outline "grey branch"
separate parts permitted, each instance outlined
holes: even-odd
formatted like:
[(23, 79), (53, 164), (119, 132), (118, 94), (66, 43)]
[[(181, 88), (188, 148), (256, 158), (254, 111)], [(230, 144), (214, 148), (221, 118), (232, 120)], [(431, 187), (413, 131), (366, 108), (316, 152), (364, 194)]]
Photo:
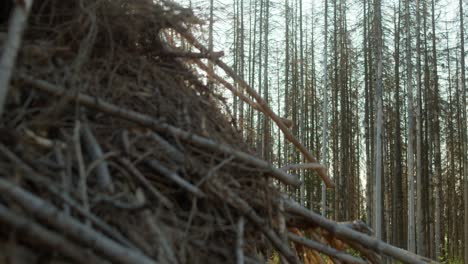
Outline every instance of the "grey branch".
[(206, 196), (199, 188), (193, 185), (180, 176), (175, 172), (174, 172), (167, 168), (162, 164), (155, 160), (146, 160), (145, 163), (163, 176), (169, 179), (187, 191), (193, 194), (199, 198), (202, 198)]
[(239, 264), (244, 264), (244, 255), (243, 251), (244, 241), (243, 237), (244, 235), (244, 229), (245, 221), (244, 217), (240, 217), (239, 222), (238, 220), (237, 231), (236, 250), (236, 263)]
[(81, 135), (83, 139), (86, 152), (93, 161), (99, 160), (99, 164), (96, 167), (97, 181), (100, 188), (104, 190), (108, 190), (113, 193), (114, 188), (109, 170), (108, 165), (105, 159), (103, 159), (104, 154), (98, 142), (92, 132), (88, 124), (83, 124), (82, 126)]
[(11, 77), (14, 69), (16, 59), (21, 46), (23, 34), (26, 27), (30, 9), (33, 3), (33, 0), (25, 0), (21, 1), (15, 1), (16, 5), (11, 16), (8, 29), (8, 35), (3, 49), (2, 56), (0, 59), (0, 116), (2, 116), (6, 99), (9, 89)]
[(81, 243), (89, 246), (109, 258), (112, 262), (126, 264), (140, 263), (145, 264), (153, 264), (157, 262), (139, 252), (123, 246), (103, 235), (93, 230), (89, 227), (70, 217), (57, 209), (51, 204), (17, 186), (9, 181), (0, 178), (0, 192), (4, 195), (10, 197), (26, 210), (65, 234), (71, 239), (77, 240)]

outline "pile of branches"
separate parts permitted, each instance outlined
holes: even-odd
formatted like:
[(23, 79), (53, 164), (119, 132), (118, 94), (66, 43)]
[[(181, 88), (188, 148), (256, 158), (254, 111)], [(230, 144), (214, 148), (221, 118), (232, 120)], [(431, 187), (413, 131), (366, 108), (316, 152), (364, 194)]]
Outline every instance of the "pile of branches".
[[(132, 0), (84, 0), (72, 1), (52, 0), (40, 1), (24, 0), (0, 4), (0, 10), (9, 10), (0, 14), (0, 131), (0, 244), (0, 263), (234, 263), (263, 263), (275, 255), (284, 263), (380, 263), (383, 256), (390, 256), (407, 263), (426, 263), (430, 261), (372, 238), (370, 229), (362, 222), (336, 223), (302, 207), (279, 192), (273, 182), (279, 182), (296, 187), (301, 184), (296, 176), (287, 173), (287, 169), (313, 169), (330, 185), (325, 170), (290, 133), (285, 121), (274, 114), (260, 96), (219, 59), (223, 54), (209, 51), (193, 36), (202, 22), (189, 11), (170, 1)], [(273, 120), (311, 164), (293, 165), (281, 170), (254, 155), (246, 144), (232, 119), (222, 110), (226, 102), (223, 96), (205, 84), (200, 72)], [(226, 72), (238, 85), (233, 85), (216, 74), (206, 61)]]

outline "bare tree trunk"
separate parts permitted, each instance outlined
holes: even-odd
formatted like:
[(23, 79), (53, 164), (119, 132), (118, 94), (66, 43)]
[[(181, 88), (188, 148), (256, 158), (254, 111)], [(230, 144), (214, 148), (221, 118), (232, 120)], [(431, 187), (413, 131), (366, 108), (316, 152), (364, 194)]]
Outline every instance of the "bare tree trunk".
[[(403, 186), (402, 180), (403, 176), (402, 167), (402, 152), (401, 126), (399, 122), (396, 122), (395, 141), (395, 157), (393, 169), (395, 176), (393, 180), (392, 211), (393, 209), (392, 236), (394, 245), (402, 248), (404, 244), (403, 239), (404, 234), (403, 221), (403, 194), (402, 190)], [(401, 0), (398, 4), (398, 9), (395, 13), (395, 20), (398, 19), (398, 22), (395, 21), (395, 51), (394, 55), (395, 65), (395, 98), (396, 120), (401, 120), (400, 107), (400, 27), (401, 21), (400, 6)]]
[(382, 140), (383, 118), (383, 109), (382, 92), (383, 88), (382, 77), (382, 36), (381, 5), (380, 0), (375, 0), (374, 3), (374, 35), (376, 67), (377, 72), (375, 100), (377, 108), (375, 143), (375, 174), (374, 197), (375, 204), (374, 217), (375, 220), (374, 225), (374, 230), (377, 239), (382, 239), (382, 165)]
[(434, 129), (435, 133), (434, 138), (434, 149), (435, 147), (434, 160), (435, 172), (434, 179), (435, 191), (434, 196), (435, 200), (434, 217), (434, 223), (435, 227), (434, 234), (434, 241), (435, 249), (434, 256), (436, 260), (438, 260), (441, 252), (441, 206), (440, 198), (441, 194), (440, 188), (441, 186), (442, 170), (440, 138), (440, 124), (439, 117), (440, 113), (439, 96), (438, 71), (437, 64), (436, 32), (435, 27), (435, 0), (431, 0), (432, 35), (432, 48), (433, 72), (434, 100), (434, 115)]
[[(322, 97), (323, 95), (322, 113), (323, 111), (322, 128), (322, 147), (321, 160), (322, 164), (328, 168), (328, 161), (327, 157), (328, 153), (328, 0), (325, 0), (324, 29), (324, 47), (323, 78)], [(326, 194), (326, 186), (324, 182), (322, 182), (322, 191), (321, 189), (322, 197), (321, 196), (322, 204), (322, 215), (326, 216), (327, 199)]]
[[(208, 46), (209, 52), (213, 52), (213, 43), (214, 17), (214, 0), (210, 0), (209, 13), (209, 35)], [(214, 70), (214, 66), (210, 59), (210, 61), (208, 63), (210, 70), (212, 71)], [(211, 89), (212, 88), (213, 84), (211, 81), (208, 81), (208, 87), (209, 85)]]
[(415, 237), (415, 221), (414, 212), (415, 214), (414, 195), (414, 156), (413, 145), (414, 139), (413, 130), (414, 126), (413, 113), (414, 110), (413, 105), (413, 97), (412, 62), (411, 58), (412, 50), (411, 44), (410, 17), (410, 13), (409, 0), (405, 0), (405, 20), (406, 42), (406, 49), (407, 79), (406, 83), (408, 96), (407, 97), (408, 124), (407, 128), (408, 132), (407, 157), (407, 166), (408, 188), (408, 250), (414, 253), (416, 252)]
[(425, 237), (423, 215), (423, 193), (422, 170), (422, 119), (421, 115), (422, 103), (422, 97), (421, 92), (422, 88), (421, 75), (422, 75), (421, 68), (421, 49), (420, 38), (421, 40), (420, 31), (420, 5), (419, 0), (416, 0), (416, 18), (417, 22), (416, 33), (416, 48), (417, 58), (416, 62), (417, 78), (417, 103), (416, 120), (417, 124), (416, 128), (417, 149), (416, 153), (417, 161), (416, 171), (417, 195), (416, 218), (417, 249), (417, 253), (421, 255), (425, 255), (425, 249), (424, 247)]
[(463, 109), (462, 110), (463, 115), (462, 130), (462, 139), (463, 145), (462, 149), (463, 167), (463, 180), (462, 178), (464, 194), (463, 192), (464, 202), (464, 263), (468, 263), (468, 159), (466, 156), (466, 151), (468, 150), (467, 143), (468, 140), (467, 135), (467, 129), (466, 124), (467, 120), (466, 107), (466, 95), (467, 97), (466, 88), (465, 65), (464, 32), (464, 21), (463, 16), (465, 15), (463, 12), (463, 1), (459, 0), (460, 20), (460, 35), (461, 59), (460, 57), (462, 95), (463, 99), (462, 104)]
[[(263, 78), (264, 94), (263, 96), (267, 104), (269, 103), (269, 83), (268, 74), (269, 66), (268, 68), (269, 48), (269, 0), (266, 0), (265, 9), (264, 35), (265, 46), (264, 53), (264, 69)], [(263, 153), (263, 157), (265, 160), (270, 161), (271, 145), (270, 138), (270, 119), (263, 117), (263, 148), (262, 146)]]

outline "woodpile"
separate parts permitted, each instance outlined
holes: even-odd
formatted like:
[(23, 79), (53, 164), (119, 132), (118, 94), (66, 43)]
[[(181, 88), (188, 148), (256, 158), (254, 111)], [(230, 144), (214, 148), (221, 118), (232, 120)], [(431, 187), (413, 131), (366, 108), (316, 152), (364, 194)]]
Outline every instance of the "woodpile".
[[(406, 263), (431, 263), (431, 261), (372, 238), (372, 231), (362, 222), (336, 223), (302, 207), (279, 192), (276, 187), (280, 183), (296, 187), (301, 185), (297, 177), (287, 172), (299, 169), (312, 169), (332, 188), (326, 171), (289, 131), (287, 120), (277, 116), (259, 95), (219, 58), (224, 54), (210, 52), (194, 36), (202, 22), (187, 10), (170, 1), (130, 0), (73, 1), (51, 0), (33, 2), (16, 0), (9, 20), (2, 16), (0, 28), (1, 59), (0, 92), (6, 99), (1, 103), (0, 136), (0, 244), (0, 263), (261, 263), (278, 260), (288, 263), (380, 263), (385, 255)], [(235, 94), (274, 121), (310, 163), (279, 168), (259, 158), (250, 150), (224, 108), (226, 103), (222, 93), (208, 87), (200, 76), (200, 72)], [(207, 59), (239, 83), (235, 87), (216, 74), (206, 64)]]

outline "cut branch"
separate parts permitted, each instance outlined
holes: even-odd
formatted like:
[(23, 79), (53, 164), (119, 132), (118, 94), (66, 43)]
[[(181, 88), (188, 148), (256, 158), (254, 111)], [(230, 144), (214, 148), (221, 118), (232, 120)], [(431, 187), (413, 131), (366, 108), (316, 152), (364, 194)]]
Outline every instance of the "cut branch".
[(319, 226), (338, 238), (355, 242), (362, 245), (367, 248), (371, 249), (380, 254), (383, 254), (396, 259), (405, 263), (421, 264), (428, 263), (438, 263), (438, 262), (425, 258), (388, 244), (380, 240), (354, 230), (345, 225), (334, 222), (322, 216), (303, 207), (291, 200), (285, 198), (285, 208), (288, 212), (302, 216), (315, 225)]
[(174, 207), (173, 203), (156, 189), (134, 165), (128, 160), (124, 158), (120, 159), (120, 160), (137, 179), (143, 186), (143, 187), (147, 189), (151, 195), (152, 195), (165, 206), (168, 208), (172, 208)]
[(8, 34), (0, 60), (0, 116), (2, 116), (6, 99), (9, 89), (11, 77), (15, 66), (15, 62), (21, 45), (24, 29), (25, 31), (30, 10), (34, 0), (24, 0), (22, 1), (15, 1), (16, 4), (10, 19), (8, 30)]
[(244, 228), (245, 222), (244, 217), (240, 217), (240, 218), (237, 225), (237, 231), (236, 250), (236, 263), (239, 264), (244, 264), (244, 252), (243, 254), (244, 241), (243, 236), (244, 238)]
[(102, 150), (91, 130), (87, 124), (84, 124), (82, 128), (81, 133), (84, 142), (85, 148), (90, 158), (94, 161), (99, 160), (99, 163), (96, 168), (97, 180), (100, 188), (104, 190), (108, 190), (113, 193), (114, 188), (111, 177), (106, 160), (102, 158), (104, 155)]
[(187, 191), (193, 194), (199, 198), (202, 198), (206, 196), (199, 188), (193, 185), (180, 176), (175, 172), (172, 171), (167, 168), (162, 164), (155, 160), (145, 160), (145, 163), (153, 169), (167, 178), (174, 182), (181, 187)]
[(362, 259), (354, 257), (341, 251), (335, 249), (329, 246), (319, 243), (319, 242), (301, 237), (292, 233), (289, 233), (288, 236), (290, 240), (296, 243), (298, 243), (309, 248), (320, 252), (333, 258), (349, 263), (366, 264), (367, 262)]
[(149, 116), (130, 110), (122, 109), (115, 105), (106, 102), (98, 98), (94, 98), (86, 95), (73, 93), (68, 93), (52, 84), (41, 80), (36, 80), (26, 75), (21, 75), (21, 80), (32, 85), (36, 89), (58, 97), (64, 97), (68, 99), (74, 99), (83, 106), (97, 110), (107, 114), (133, 122), (148, 128), (153, 129), (159, 133), (171, 136), (175, 136), (179, 139), (215, 152), (231, 155), (240, 160), (246, 163), (267, 171), (274, 177), (284, 183), (298, 187), (301, 183), (298, 178), (288, 174), (283, 171), (273, 167), (272, 165), (265, 161), (241, 151), (236, 150), (227, 145), (218, 143), (204, 137), (192, 134), (178, 128), (162, 122)]
[(130, 264), (137, 263), (154, 264), (156, 262), (137, 251), (122, 246), (110, 239), (86, 226), (57, 209), (51, 204), (17, 186), (9, 181), (0, 178), (0, 193), (11, 198), (19, 204), (27, 211), (35, 215), (42, 220), (48, 223), (62, 232), (72, 239), (79, 241), (83, 244), (92, 248), (106, 256), (116, 263)]

